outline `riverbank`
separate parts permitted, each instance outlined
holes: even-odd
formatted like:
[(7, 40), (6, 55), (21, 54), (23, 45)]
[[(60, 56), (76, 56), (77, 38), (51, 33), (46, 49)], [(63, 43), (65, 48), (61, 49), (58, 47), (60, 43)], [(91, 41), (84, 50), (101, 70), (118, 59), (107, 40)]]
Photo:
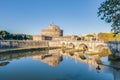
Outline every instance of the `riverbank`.
[(12, 53), (13, 52), (25, 51), (32, 50), (37, 50), (38, 49), (42, 51), (42, 50), (46, 50), (57, 49), (61, 47), (30, 47), (28, 48), (18, 48), (6, 49), (0, 50), (0, 54), (8, 52)]

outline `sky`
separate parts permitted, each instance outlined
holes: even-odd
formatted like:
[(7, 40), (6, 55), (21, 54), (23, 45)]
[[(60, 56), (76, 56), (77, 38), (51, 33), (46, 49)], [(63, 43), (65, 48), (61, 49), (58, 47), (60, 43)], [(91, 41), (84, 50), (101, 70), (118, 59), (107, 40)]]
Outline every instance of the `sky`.
[(111, 28), (110, 25), (111, 24), (106, 23), (100, 19), (97, 14), (98, 10), (98, 9), (100, 6), (100, 4), (105, 0), (0, 0), (0, 30), (6, 30), (11, 33), (21, 33), (35, 35), (40, 34), (40, 30), (48, 27), (49, 25), (49, 24), (53, 23), (59, 26), (64, 31), (64, 35), (81, 35), (90, 33), (109, 32)]

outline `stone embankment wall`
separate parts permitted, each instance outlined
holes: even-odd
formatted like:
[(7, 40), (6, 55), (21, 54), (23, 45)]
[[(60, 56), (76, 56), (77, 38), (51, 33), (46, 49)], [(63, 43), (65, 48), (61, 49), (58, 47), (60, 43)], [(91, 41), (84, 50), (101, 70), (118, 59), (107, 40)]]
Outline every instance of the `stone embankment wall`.
[(18, 40), (1, 40), (0, 43), (0, 49), (13, 48), (33, 48), (37, 47), (35, 48), (42, 47), (59, 47), (62, 46), (58, 43), (60, 42), (56, 42), (52, 41), (53, 42), (49, 41), (36, 41), (28, 40), (24, 41)]
[(49, 47), (61, 47), (62, 45), (60, 41), (49, 41), (48, 44), (49, 42)]

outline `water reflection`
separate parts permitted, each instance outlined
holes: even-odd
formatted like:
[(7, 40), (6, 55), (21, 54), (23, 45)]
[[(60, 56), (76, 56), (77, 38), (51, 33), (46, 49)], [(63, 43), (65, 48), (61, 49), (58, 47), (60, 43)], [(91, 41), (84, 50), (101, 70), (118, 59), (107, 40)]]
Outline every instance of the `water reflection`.
[(75, 52), (73, 53), (72, 51), (72, 53), (68, 51), (64, 52), (64, 53), (61, 51), (58, 52), (63, 56), (66, 56), (70, 58), (75, 59), (75, 61), (82, 62), (83, 62), (89, 65), (90, 68), (94, 66), (94, 67), (98, 66), (99, 62), (100, 62), (100, 58), (99, 55), (88, 55), (85, 53), (79, 52)]
[(53, 66), (53, 67), (58, 65), (63, 59), (61, 55), (57, 54), (43, 54), (45, 55), (41, 55), (33, 56), (34, 61), (35, 60), (38, 60), (42, 62), (46, 63), (51, 66)]
[(0, 54), (0, 67), (2, 65), (6, 66), (11, 62), (7, 62), (13, 60), (13, 59), (17, 59), (17, 60), (21, 58), (32, 56), (35, 56), (36, 55), (48, 53), (48, 51), (34, 50), (36, 51), (29, 51), (19, 52), (15, 53), (17, 52), (10, 53), (12, 52)]
[[(43, 74), (49, 76), (55, 72), (61, 73), (63, 74), (67, 73), (67, 72), (72, 75), (73, 76), (74, 76), (78, 75), (79, 79), (73, 79), (76, 80), (81, 80), (82, 78), (82, 76), (84, 76), (83, 80), (89, 80), (90, 77), (94, 77), (91, 79), (97, 80), (120, 80), (120, 69), (118, 68), (111, 67), (107, 67), (99, 64), (102, 63), (101, 58), (99, 55), (87, 55), (86, 53), (78, 52), (70, 52), (69, 50), (63, 51), (59, 49), (54, 49), (56, 50), (42, 51), (38, 50), (22, 52), (16, 53), (17, 52), (12, 53), (8, 53), (0, 54), (0, 68), (3, 67), (10, 65), (13, 62), (11, 61), (16, 59), (18, 60), (22, 58), (32, 57), (33, 63), (32, 65), (30, 63), (30, 66), (34, 66), (38, 66), (37, 70), (36, 67), (32, 67), (29, 69), (27, 65), (26, 63), (26, 65), (29, 70), (32, 70), (31, 72), (35, 71), (42, 70), (38, 72), (40, 75), (37, 74), (34, 76), (39, 75), (36, 77), (38, 77)], [(68, 64), (68, 62), (64, 62), (66, 61), (65, 58), (72, 59), (72, 61), (76, 61), (74, 63), (70, 64), (70, 60), (71, 61), (70, 59)], [(39, 66), (35, 64), (34, 65), (34, 61), (36, 61), (40, 63), (42, 62), (43, 64)], [(110, 62), (110, 65), (115, 65), (119, 66), (120, 64), (112, 62)], [(52, 66), (56, 71), (50, 70), (52, 69), (48, 68)], [(102, 75), (104, 79), (97, 79), (100, 78)], [(56, 80), (58, 79), (49, 78), (52, 80)], [(46, 70), (46, 72), (42, 73), (41, 71), (45, 71), (43, 70)], [(87, 74), (88, 78), (86, 79), (85, 75), (86, 76)], [(77, 74), (73, 74), (76, 72), (78, 72)], [(111, 76), (105, 76), (109, 74)], [(46, 65), (47, 63), (49, 66)], [(47, 68), (44, 69), (44, 67), (45, 67)], [(46, 74), (51, 73), (48, 75)], [(51, 76), (55, 77), (54, 75)], [(41, 77), (39, 80), (42, 79)], [(87, 67), (85, 66), (86, 64), (87, 66)], [(39, 69), (41, 68), (43, 68), (43, 69)], [(66, 77), (66, 76), (67, 75), (63, 76)], [(43, 67), (41, 66), (44, 65)], [(22, 69), (25, 70), (27, 69)], [(2, 72), (0, 75), (1, 76)], [(110, 77), (111, 79), (108, 78)], [(59, 79), (62, 80), (64, 79)], [(65, 79), (68, 80), (70, 79)], [(16, 65), (15, 63), (14, 65)], [(65, 71), (66, 71), (65, 73), (64, 72)], [(69, 73), (70, 71), (71, 73)], [(28, 74), (27, 72), (26, 74)], [(97, 76), (95, 76), (96, 74)], [(47, 80), (49, 80), (48, 78)], [(63, 70), (63, 73), (62, 71)], [(88, 74), (89, 73), (91, 74)]]
[[(78, 62), (82, 62), (88, 64), (90, 70), (91, 69), (95, 67), (96, 67), (96, 71), (97, 73), (101, 73), (104, 69), (108, 70), (113, 74), (114, 80), (120, 80), (120, 68), (112, 67), (112, 69), (110, 68), (105, 69), (107, 68), (99, 64), (103, 63), (102, 62), (100, 58), (102, 58), (98, 55), (87, 55), (86, 53), (78, 52), (73, 52), (75, 53), (67, 51), (55, 50), (50, 50), (49, 53), (54, 53), (55, 54), (56, 53), (60, 55), (69, 57), (70, 58), (75, 59), (76, 63), (78, 60)], [(112, 63), (108, 65), (115, 65), (119, 66), (119, 65), (113, 62), (110, 62)]]
[(120, 70), (113, 69), (115, 70), (113, 70), (114, 80), (120, 80)]
[[(47, 51), (49, 50), (43, 51), (37, 50), (31, 51), (21, 52), (17, 53), (19, 52), (15, 53), (17, 52), (12, 53), (8, 53), (0, 54), (0, 61), (3, 61), (15, 59), (19, 59), (25, 57), (33, 56), (34, 61), (35, 60), (38, 60), (45, 63), (49, 63), (47, 64), (51, 66), (56, 66), (63, 60), (63, 56), (65, 56), (73, 59), (77, 62), (83, 62), (87, 64), (88, 64), (89, 68), (96, 67), (98, 67), (99, 63), (101, 63), (100, 56), (98, 55), (87, 55), (86, 53), (80, 52), (71, 52), (68, 50), (67, 52), (67, 50), (63, 52), (63, 51), (59, 49), (54, 49), (56, 50), (51, 50)], [(111, 64), (113, 64), (112, 62)]]
[(2, 67), (7, 65), (11, 62), (0, 62), (0, 67)]

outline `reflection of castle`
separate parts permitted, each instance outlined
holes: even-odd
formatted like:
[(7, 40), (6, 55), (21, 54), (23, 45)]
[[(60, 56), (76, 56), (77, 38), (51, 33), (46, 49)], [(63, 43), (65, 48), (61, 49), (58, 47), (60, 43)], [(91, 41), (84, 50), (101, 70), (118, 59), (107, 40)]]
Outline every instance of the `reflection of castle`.
[(34, 60), (38, 60), (42, 62), (46, 63), (51, 66), (57, 66), (62, 60), (62, 56), (58, 54), (46, 54), (42, 55), (38, 55), (33, 57)]
[(41, 34), (39, 35), (35, 35), (33, 36), (33, 40), (74, 40), (77, 39), (73, 36), (63, 36), (63, 31), (64, 30), (60, 29), (60, 27), (54, 24), (50, 24), (47, 29), (43, 29), (41, 30)]
[(32, 57), (36, 60), (40, 60), (42, 62), (47, 63), (52, 66), (55, 66), (59, 64), (60, 61), (61, 63), (62, 57), (63, 56), (65, 56), (75, 59), (75, 61), (78, 61), (83, 62), (88, 64), (90, 68), (94, 66), (95, 67), (99, 66), (98, 65), (97, 60), (100, 60), (100, 57), (98, 55), (94, 55), (90, 56), (90, 54), (87, 59), (83, 59), (80, 57), (84, 54), (80, 52), (80, 53), (77, 52), (71, 53), (68, 51), (67, 50), (64, 54), (60, 49), (56, 49), (54, 50), (49, 50), (49, 52), (50, 54), (39, 55)]

